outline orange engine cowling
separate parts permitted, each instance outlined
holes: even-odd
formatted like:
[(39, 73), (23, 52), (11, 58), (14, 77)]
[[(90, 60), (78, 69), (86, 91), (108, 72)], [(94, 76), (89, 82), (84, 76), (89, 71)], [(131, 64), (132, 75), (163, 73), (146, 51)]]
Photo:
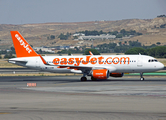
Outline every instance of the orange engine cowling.
[(91, 76), (97, 79), (107, 79), (109, 76), (109, 70), (105, 69), (95, 69), (97, 70), (92, 70), (91, 72)]
[(110, 76), (115, 77), (121, 77), (125, 74), (123, 73), (110, 73)]

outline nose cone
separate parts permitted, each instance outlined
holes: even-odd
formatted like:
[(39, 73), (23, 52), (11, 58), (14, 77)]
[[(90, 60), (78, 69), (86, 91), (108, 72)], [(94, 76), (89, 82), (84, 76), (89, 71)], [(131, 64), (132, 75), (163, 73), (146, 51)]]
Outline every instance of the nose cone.
[(164, 69), (164, 65), (161, 63), (160, 63), (155, 67), (160, 70)]

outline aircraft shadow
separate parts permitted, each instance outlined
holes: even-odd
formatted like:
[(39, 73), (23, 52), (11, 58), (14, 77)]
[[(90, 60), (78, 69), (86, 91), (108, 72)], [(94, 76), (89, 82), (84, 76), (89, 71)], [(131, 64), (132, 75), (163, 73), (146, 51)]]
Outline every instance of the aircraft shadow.
[(140, 78), (139, 77), (133, 78), (110, 78), (106, 80), (98, 80), (94, 81), (90, 80), (90, 79), (89, 77), (87, 81), (80, 81), (80, 76), (57, 76), (59, 77), (55, 76), (6, 76), (4, 77), (0, 76), (0, 82), (57, 82), (62, 83), (66, 82), (64, 83), (79, 82), (138, 82), (151, 81), (156, 82), (163, 81), (161, 82), (166, 81), (166, 79), (162, 78), (146, 78), (146, 76), (144, 81), (140, 81)]

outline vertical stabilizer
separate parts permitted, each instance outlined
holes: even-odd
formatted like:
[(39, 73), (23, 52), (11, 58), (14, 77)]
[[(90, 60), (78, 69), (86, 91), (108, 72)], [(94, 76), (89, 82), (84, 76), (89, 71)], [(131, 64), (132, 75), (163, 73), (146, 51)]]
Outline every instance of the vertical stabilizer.
[(18, 31), (10, 31), (11, 33), (12, 38), (15, 49), (16, 55), (18, 57), (32, 57), (39, 56), (32, 48), (28, 43), (22, 36)]

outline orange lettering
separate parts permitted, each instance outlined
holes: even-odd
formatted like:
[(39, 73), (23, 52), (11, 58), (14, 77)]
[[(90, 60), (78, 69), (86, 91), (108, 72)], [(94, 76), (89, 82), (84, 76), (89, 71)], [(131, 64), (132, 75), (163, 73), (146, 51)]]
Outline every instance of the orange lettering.
[(83, 58), (78, 59), (80, 58), (75, 58), (76, 62), (77, 63), (73, 65), (78, 66), (80, 66), (78, 65), (82, 62), (81, 61)]
[(59, 58), (56, 58), (53, 60), (53, 64), (58, 65), (60, 60)]
[(128, 65), (130, 61), (130, 58), (128, 57), (121, 57), (120, 60), (120, 64), (122, 64), (122, 59), (124, 59), (124, 65), (126, 63), (126, 59), (128, 59)]
[(90, 61), (91, 63), (92, 64), (96, 64), (97, 62), (97, 58), (93, 57), (93, 59), (92, 57)]
[(69, 60), (68, 64), (71, 65), (74, 63), (74, 58), (69, 58)]
[[(113, 58), (112, 62), (114, 63), (112, 64), (118, 64), (119, 62), (119, 58), (118, 57), (114, 57), (116, 58)], [(118, 61), (116, 63), (115, 59), (117, 59)]]
[[(90, 56), (86, 56), (86, 60), (83, 60), (83, 57), (79, 58), (70, 58), (66, 59), (68, 58), (64, 58), (58, 59), (60, 58), (56, 58), (53, 60), (53, 64), (57, 65), (59, 64), (64, 65), (68, 65), (66, 64), (70, 65), (79, 66), (80, 64), (81, 63), (85, 65), (89, 63), (89, 60), (91, 64), (96, 64), (98, 62), (100, 64), (120, 64), (118, 63), (122, 64), (123, 60), (125, 65), (127, 61), (129, 65), (130, 63), (130, 58), (128, 57), (119, 57), (121, 58), (117, 57), (113, 57), (115, 58), (110, 57), (106, 58), (106, 61), (105, 62), (101, 61), (105, 58), (102, 56), (97, 58), (95, 57)], [(74, 64), (74, 61), (76, 61), (76, 63)], [(91, 59), (89, 58), (92, 57)]]
[(67, 63), (67, 58), (62, 58), (61, 61), (60, 65), (61, 64), (62, 65), (66, 65)]
[(89, 60), (91, 56), (86, 56), (86, 61), (82, 60), (82, 64), (84, 64), (84, 65), (89, 63)]
[(112, 57), (108, 57), (106, 60), (107, 65), (108, 64), (112, 64), (112, 62), (109, 63), (108, 60), (111, 59), (112, 59)]
[(100, 56), (102, 57), (98, 57), (99, 64), (103, 64), (102, 59), (104, 59), (104, 57)]

